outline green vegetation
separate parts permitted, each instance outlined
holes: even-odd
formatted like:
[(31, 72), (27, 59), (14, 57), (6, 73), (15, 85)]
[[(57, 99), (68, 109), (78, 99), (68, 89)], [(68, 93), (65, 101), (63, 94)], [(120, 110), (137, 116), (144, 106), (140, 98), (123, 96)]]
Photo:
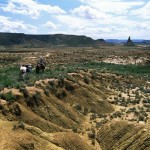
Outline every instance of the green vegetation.
[(83, 78), (85, 83), (88, 84), (90, 83), (90, 79), (86, 76), (83, 77), (85, 78)]
[(78, 69), (96, 69), (101, 71), (108, 72), (123, 74), (139, 75), (142, 75), (143, 77), (143, 75), (147, 76), (145, 75), (149, 76), (150, 74), (150, 70), (148, 65), (125, 65), (115, 64), (100, 62), (87, 62), (89, 63), (75, 64), (74, 67), (78, 67)]
[(4, 99), (5, 100), (10, 102), (14, 100), (16, 100), (16, 96), (12, 94), (14, 93), (10, 92), (12, 91), (8, 92), (4, 94), (5, 93), (0, 93), (0, 98)]
[(78, 63), (74, 64), (58, 65), (50, 66), (49, 69), (46, 70), (45, 73), (36, 74), (35, 72), (27, 74), (24, 80), (19, 80), (19, 68), (17, 67), (9, 67), (1, 68), (0, 71), (0, 89), (4, 88), (5, 87), (10, 88), (14, 87), (19, 88), (23, 86), (24, 85), (34, 85), (34, 82), (41, 79), (50, 78), (55, 78), (59, 79), (68, 78), (68, 73), (73, 72), (77, 72), (80, 70), (86, 70), (91, 69), (95, 70), (99, 72), (109, 72), (119, 74), (127, 75), (131, 75), (143, 77), (148, 78), (150, 77), (150, 70), (148, 65), (120, 65), (107, 63), (93, 62), (88, 62), (86, 63)]

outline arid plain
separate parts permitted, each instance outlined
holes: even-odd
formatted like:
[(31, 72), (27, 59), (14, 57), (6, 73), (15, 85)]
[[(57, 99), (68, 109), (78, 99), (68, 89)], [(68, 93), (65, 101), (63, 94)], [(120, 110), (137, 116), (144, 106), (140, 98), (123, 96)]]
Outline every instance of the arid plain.
[[(128, 149), (145, 150), (150, 148), (150, 92), (150, 46), (138, 45), (129, 47), (122, 45), (111, 45), (103, 44), (95, 47), (56, 47), (28, 48), (19, 46), (5, 47), (0, 47), (0, 118), (0, 126), (1, 132), (0, 149), (8, 150), (13, 149), (21, 150), (23, 149), (30, 150), (34, 149), (39, 150), (47, 149), (84, 150), (92, 149), (99, 150), (120, 150)], [(31, 73), (27, 73), (24, 79), (19, 80), (19, 66), (25, 64), (31, 64), (33, 69)], [(44, 73), (35, 74), (35, 65), (41, 56), (46, 60), (46, 68)]]

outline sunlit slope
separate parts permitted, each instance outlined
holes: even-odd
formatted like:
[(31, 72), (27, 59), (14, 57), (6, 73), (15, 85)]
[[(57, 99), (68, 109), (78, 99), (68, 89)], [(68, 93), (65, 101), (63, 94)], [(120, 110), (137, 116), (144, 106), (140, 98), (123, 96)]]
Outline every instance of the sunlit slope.
[(111, 122), (104, 125), (99, 131), (97, 137), (98, 142), (99, 142), (103, 150), (136, 150), (149, 150), (150, 148), (150, 139), (149, 128), (148, 128), (143, 125), (132, 123), (130, 123), (126, 121), (114, 121), (116, 122)]

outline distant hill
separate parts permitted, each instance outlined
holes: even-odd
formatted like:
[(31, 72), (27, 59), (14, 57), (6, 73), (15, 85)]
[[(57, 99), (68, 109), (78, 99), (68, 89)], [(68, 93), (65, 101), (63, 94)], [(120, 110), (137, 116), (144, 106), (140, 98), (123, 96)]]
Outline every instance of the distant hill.
[(128, 40), (124, 40), (114, 39), (106, 39), (105, 41), (109, 43), (114, 43), (118, 44), (120, 43), (124, 43)]
[(105, 43), (105, 40), (103, 39), (97, 39), (96, 42), (99, 43), (97, 42), (104, 43)]
[(90, 37), (74, 35), (55, 34), (51, 35), (52, 34), (42, 35), (32, 35), (20, 33), (0, 33), (0, 45), (8, 46), (11, 45), (24, 45), (28, 47), (34, 47), (57, 46), (91, 46), (99, 44), (102, 42), (103, 44), (104, 40), (103, 39), (99, 40), (95, 40)]
[[(104, 41), (108, 43), (120, 44), (124, 44), (128, 41), (127, 40), (123, 39), (122, 40), (118, 39), (107, 39)], [(138, 39), (134, 39), (132, 40), (134, 43), (141, 44), (150, 44), (150, 40)]]
[(144, 40), (143, 43), (148, 44), (150, 45), (150, 40)]

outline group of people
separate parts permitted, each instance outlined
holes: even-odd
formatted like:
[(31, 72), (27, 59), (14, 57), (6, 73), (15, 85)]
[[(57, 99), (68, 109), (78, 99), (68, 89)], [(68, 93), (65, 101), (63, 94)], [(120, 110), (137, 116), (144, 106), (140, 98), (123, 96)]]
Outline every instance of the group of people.
[[(25, 73), (31, 73), (32, 71), (32, 65), (28, 64), (30, 65), (21, 65), (20, 68), (20, 77), (25, 78), (23, 77), (27, 74)], [(40, 57), (40, 58), (37, 63), (36, 68), (36, 73), (39, 73), (40, 71), (41, 69), (43, 73), (46, 65), (46, 63), (43, 57)]]

